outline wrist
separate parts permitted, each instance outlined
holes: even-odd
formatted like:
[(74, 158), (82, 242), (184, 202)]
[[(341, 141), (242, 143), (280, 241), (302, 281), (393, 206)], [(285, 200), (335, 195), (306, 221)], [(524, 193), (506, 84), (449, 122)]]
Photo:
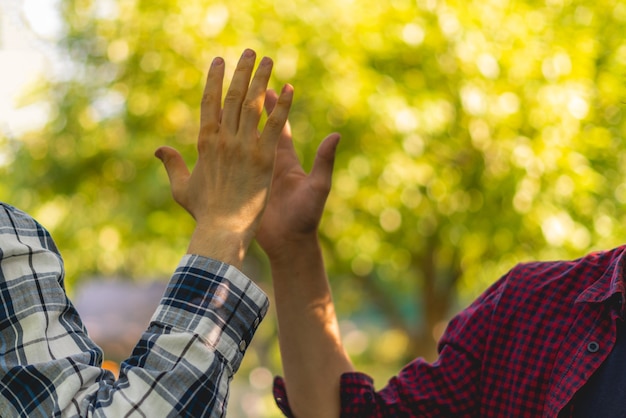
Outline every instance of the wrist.
[(311, 263), (317, 264), (322, 256), (321, 246), (317, 232), (307, 234), (303, 234), (290, 239), (286, 239), (280, 244), (271, 249), (265, 248), (266, 253), (269, 259), (270, 265), (273, 270), (280, 269), (292, 269), (294, 265), (302, 266)]
[(234, 266), (240, 270), (251, 240), (247, 233), (243, 232), (238, 232), (218, 227), (214, 227), (198, 224), (193, 233), (188, 248), (187, 253), (214, 259)]

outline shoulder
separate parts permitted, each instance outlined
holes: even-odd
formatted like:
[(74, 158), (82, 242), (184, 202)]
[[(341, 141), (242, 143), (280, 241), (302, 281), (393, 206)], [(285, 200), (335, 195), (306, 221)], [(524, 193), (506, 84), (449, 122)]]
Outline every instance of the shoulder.
[(619, 266), (626, 251), (626, 247), (622, 246), (611, 250), (592, 252), (582, 257), (573, 260), (541, 261), (521, 263), (514, 267), (506, 276), (505, 287), (513, 289), (524, 289), (528, 291), (539, 289), (555, 287), (560, 288), (564, 287), (574, 291), (583, 290)]
[(7, 231), (16, 230), (21, 233), (28, 233), (28, 231), (36, 231), (37, 229), (41, 229), (45, 230), (34, 218), (25, 212), (13, 206), (3, 202), (0, 202), (0, 226), (2, 233), (6, 233)]
[(17, 248), (26, 247), (33, 249), (41, 249), (50, 251), (60, 256), (59, 252), (48, 230), (45, 228), (31, 216), (23, 211), (3, 202), (0, 202), (0, 249), (4, 256), (8, 256), (7, 252)]
[(545, 261), (522, 263), (516, 266), (503, 277), (499, 283), (497, 303), (493, 306), (499, 317), (505, 318), (521, 314), (525, 317), (530, 316), (547, 314), (557, 316), (553, 310), (563, 311), (563, 315), (569, 315), (575, 308), (577, 299), (589, 288), (609, 289), (614, 272), (622, 263), (625, 247), (619, 247), (611, 250), (594, 252), (573, 260)]

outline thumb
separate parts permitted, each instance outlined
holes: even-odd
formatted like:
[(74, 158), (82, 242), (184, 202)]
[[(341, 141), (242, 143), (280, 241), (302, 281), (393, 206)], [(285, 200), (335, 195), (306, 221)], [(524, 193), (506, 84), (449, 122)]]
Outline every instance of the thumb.
[(172, 190), (173, 191), (190, 175), (189, 171), (182, 157), (178, 151), (170, 147), (165, 146), (158, 148), (155, 152), (155, 156), (161, 160), (167, 172)]
[(316, 185), (328, 191), (330, 191), (332, 180), (332, 176), (336, 152), (340, 137), (339, 133), (334, 133), (327, 136), (318, 148), (317, 152), (310, 175), (312, 182)]

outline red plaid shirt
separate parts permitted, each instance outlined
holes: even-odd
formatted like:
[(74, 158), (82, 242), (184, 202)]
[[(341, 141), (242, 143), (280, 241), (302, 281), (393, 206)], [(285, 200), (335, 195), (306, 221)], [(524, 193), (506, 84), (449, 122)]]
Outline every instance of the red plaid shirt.
[[(419, 358), (410, 363), (379, 392), (375, 392), (371, 378), (361, 373), (345, 373), (341, 379), (341, 417), (439, 417), (444, 416), (467, 417), (569, 417), (575, 406), (575, 395), (610, 353), (616, 341), (616, 319), (624, 316), (626, 246), (609, 251), (593, 253), (575, 261), (559, 262), (536, 262), (519, 265), (493, 285), (480, 297), (451, 321), (439, 344), (439, 358), (432, 365)], [(291, 416), (282, 378), (277, 378), (273, 394), (284, 415)]]

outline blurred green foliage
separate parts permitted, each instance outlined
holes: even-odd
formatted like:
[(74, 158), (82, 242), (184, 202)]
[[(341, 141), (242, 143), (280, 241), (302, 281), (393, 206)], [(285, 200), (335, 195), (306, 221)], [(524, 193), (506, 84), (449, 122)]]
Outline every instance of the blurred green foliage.
[[(240, 0), (236, 2), (196, 0), (61, 0), (66, 30), (58, 46), (73, 62), (63, 77), (46, 82), (35, 98), (50, 103), (50, 121), (44, 130), (20, 137), (10, 165), (4, 166), (2, 191), (12, 203), (35, 214), (52, 231), (66, 259), (70, 285), (91, 274), (119, 274), (136, 277), (168, 274), (184, 251), (193, 222), (170, 198), (165, 172), (151, 152), (162, 143), (176, 146), (193, 162), (199, 103), (206, 71), (213, 56), (224, 56), (231, 71), (245, 46), (275, 59), (274, 89), (287, 82), (295, 85), (296, 97), (291, 119), (298, 148), (305, 166), (309, 167), (319, 141), (330, 131), (342, 132), (334, 185), (321, 231), (346, 343), (359, 367), (379, 378), (379, 385), (406, 361), (418, 355), (433, 356), (435, 338), (447, 318), (517, 262), (524, 260), (575, 257), (591, 250), (619, 245), (625, 232), (626, 174), (624, 94), (626, 67), (626, 3), (619, 0), (467, 0), (389, 0)], [(237, 379), (249, 380), (261, 398), (247, 398), (251, 416), (274, 416), (264, 367), (279, 371), (275, 324), (270, 316), (259, 332)], [(270, 281), (262, 254), (254, 249), (249, 265), (256, 278), (270, 292)]]

